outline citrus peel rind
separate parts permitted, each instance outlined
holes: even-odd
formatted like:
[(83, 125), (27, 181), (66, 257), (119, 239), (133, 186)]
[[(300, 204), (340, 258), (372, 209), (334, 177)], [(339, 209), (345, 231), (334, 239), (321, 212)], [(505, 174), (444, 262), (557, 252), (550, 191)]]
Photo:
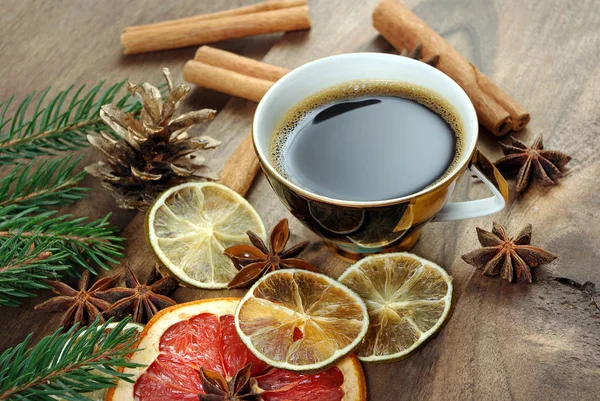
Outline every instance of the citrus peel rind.
[(124, 373), (130, 374), (133, 383), (123, 381), (119, 381), (119, 385), (113, 391), (109, 392), (110, 398), (108, 396), (106, 400), (133, 400), (134, 384), (147, 369), (156, 359), (160, 353), (159, 346), (160, 340), (163, 335), (169, 328), (175, 324), (203, 313), (209, 313), (219, 316), (227, 314), (233, 314), (240, 298), (218, 298), (205, 301), (198, 301), (185, 304), (179, 304), (160, 311), (148, 322), (140, 335), (140, 339), (136, 346), (139, 350), (134, 353), (131, 359), (132, 362), (141, 364), (146, 366), (125, 369)]

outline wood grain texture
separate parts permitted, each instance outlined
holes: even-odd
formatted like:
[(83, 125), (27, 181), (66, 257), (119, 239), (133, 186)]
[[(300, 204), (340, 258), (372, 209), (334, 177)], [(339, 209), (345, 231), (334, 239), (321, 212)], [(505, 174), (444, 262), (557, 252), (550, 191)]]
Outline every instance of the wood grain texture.
[[(514, 193), (507, 208), (497, 215), (466, 221), (428, 224), (413, 251), (445, 267), (453, 277), (455, 290), (453, 316), (439, 335), (406, 360), (391, 364), (365, 366), (371, 401), (419, 400), (597, 400), (600, 386), (600, 296), (556, 282), (556, 276), (600, 284), (599, 252), (600, 234), (600, 180), (600, 119), (597, 108), (600, 90), (600, 17), (594, 1), (536, 0), (408, 0), (404, 3), (532, 114), (532, 120), (527, 129), (515, 135), (526, 142), (542, 131), (547, 149), (560, 149), (573, 157), (564, 177), (555, 187), (533, 187), (517, 199)], [(9, 0), (0, 16), (0, 49), (4, 62), (0, 66), (0, 84), (3, 99), (14, 93), (18, 99), (51, 83), (57, 90), (73, 83), (94, 83), (105, 77), (113, 81), (129, 76), (134, 81), (160, 82), (160, 67), (168, 66), (180, 82), (183, 63), (194, 56), (196, 47), (124, 58), (120, 54), (119, 35), (123, 27), (229, 9), (253, 1), (131, 1), (126, 4), (87, 1), (75, 8), (70, 1), (41, 2)], [(371, 27), (371, 14), (377, 0), (309, 0), (313, 28), (308, 32), (298, 32), (219, 43), (219, 47), (290, 69), (319, 57), (354, 51), (391, 51), (391, 46)], [(474, 227), (490, 228), (495, 219), (513, 233), (529, 222), (534, 223), (533, 243), (560, 256), (552, 264), (534, 270), (533, 285), (509, 284), (497, 278), (487, 278), (459, 257), (478, 246)], [(255, 103), (196, 88), (186, 102), (185, 110), (211, 107), (221, 110), (213, 121), (198, 130), (224, 141), (220, 148), (210, 153), (210, 165), (219, 172), (250, 130)], [(84, 182), (94, 188), (88, 198), (63, 211), (96, 218), (114, 210), (113, 222), (124, 229), (131, 266), (145, 278), (153, 264), (143, 236), (143, 216), (117, 210), (111, 199), (91, 177)], [(335, 278), (349, 265), (331, 255), (320, 240), (294, 220), (280, 203), (261, 174), (247, 196), (270, 228), (283, 216), (290, 218), (291, 244), (306, 239), (314, 241), (304, 256)], [(32, 331), (38, 338), (56, 327), (59, 317), (32, 310), (34, 305), (51, 295), (45, 292), (19, 309), (2, 308), (0, 315), (0, 350), (15, 344)], [(227, 295), (242, 295), (242, 291), (204, 291), (181, 287), (173, 297), (178, 301)], [(455, 199), (486, 197), (485, 186), (466, 177), (456, 190)], [(482, 129), (478, 147), (494, 160), (502, 155), (497, 138)], [(95, 160), (94, 154), (88, 154), (84, 162)]]

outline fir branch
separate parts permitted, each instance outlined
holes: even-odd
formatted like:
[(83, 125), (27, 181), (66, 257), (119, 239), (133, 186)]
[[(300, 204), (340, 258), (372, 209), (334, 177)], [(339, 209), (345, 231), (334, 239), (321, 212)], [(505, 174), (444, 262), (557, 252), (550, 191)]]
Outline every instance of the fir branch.
[(132, 353), (138, 336), (136, 328), (124, 329), (129, 319), (125, 319), (110, 330), (106, 330), (108, 322), (102, 325), (97, 321), (86, 328), (72, 328), (65, 333), (59, 330), (45, 337), (34, 346), (30, 347), (32, 334), (14, 348), (9, 348), (0, 355), (0, 400), (56, 401), (56, 397), (77, 401), (88, 401), (84, 393), (114, 387), (118, 379), (130, 381), (129, 375), (119, 371), (119, 368), (144, 366), (127, 361), (127, 354)]
[(73, 218), (69, 215), (58, 216), (50, 207), (66, 205), (84, 197), (88, 189), (75, 186), (85, 175), (84, 171), (74, 172), (80, 158), (75, 159), (67, 157), (52, 161), (44, 161), (36, 167), (34, 162), (22, 165), (19, 161), (53, 154), (58, 151), (67, 151), (88, 145), (86, 137), (89, 132), (112, 131), (100, 119), (99, 112), (102, 105), (112, 103), (124, 112), (138, 113), (142, 105), (139, 101), (128, 94), (116, 100), (117, 93), (126, 85), (123, 81), (105, 88), (103, 82), (86, 92), (84, 85), (75, 90), (72, 86), (48, 100), (49, 87), (38, 97), (33, 93), (17, 106), (9, 117), (9, 111), (13, 98), (0, 105), (0, 165), (18, 163), (8, 175), (0, 180), (0, 305), (19, 306), (19, 298), (35, 296), (31, 290), (47, 288), (42, 279), (57, 279), (62, 272), (78, 275), (77, 268), (82, 267), (96, 273), (92, 263), (107, 270), (122, 257), (121, 238), (116, 235), (116, 230), (108, 225), (109, 215), (102, 219), (90, 222), (83, 218)]
[(95, 86), (85, 94), (85, 84), (74, 91), (72, 86), (45, 102), (50, 86), (39, 96), (31, 113), (30, 106), (36, 97), (35, 91), (19, 104), (11, 117), (7, 117), (7, 111), (15, 97), (11, 97), (7, 102), (0, 103), (0, 164), (14, 163), (21, 159), (32, 159), (41, 155), (51, 155), (58, 151), (73, 150), (87, 145), (86, 135), (91, 132), (98, 132), (109, 128), (100, 120), (99, 113), (101, 106), (108, 103), (115, 103), (117, 107), (125, 112), (135, 112), (141, 110), (141, 103), (127, 93), (119, 101), (115, 102), (116, 93), (125, 85), (125, 80), (106, 88), (102, 93), (101, 91), (105, 81)]
[(86, 176), (85, 170), (73, 175), (74, 170), (82, 157), (74, 159), (70, 157), (64, 157), (57, 160), (43, 161), (38, 167), (34, 168), (34, 161), (27, 165), (17, 164), (7, 176), (0, 180), (0, 208), (13, 205), (19, 206), (12, 209), (16, 212), (34, 207), (60, 206), (69, 204), (84, 197), (89, 188), (76, 187), (77, 183)]
[(109, 263), (117, 263), (122, 256), (122, 247), (119, 243), (124, 239), (116, 235), (116, 229), (110, 226), (108, 222), (110, 214), (99, 220), (88, 222), (86, 217), (74, 218), (70, 215), (57, 215), (57, 211), (47, 211), (41, 212), (35, 207), (16, 213), (17, 205), (0, 208), (0, 244), (13, 237), (18, 237), (20, 241), (27, 241), (31, 239), (38, 241), (52, 241), (55, 248), (68, 254), (68, 261), (96, 273), (90, 262), (94, 263), (106, 270), (110, 269)]
[(55, 248), (53, 240), (38, 240), (34, 238), (22, 238), (16, 235), (0, 243), (0, 306), (8, 306), (15, 307), (20, 305), (19, 298), (36, 296), (29, 290), (36, 290), (50, 288), (42, 280), (56, 279), (60, 271), (68, 270), (70, 266), (64, 263), (68, 254)]

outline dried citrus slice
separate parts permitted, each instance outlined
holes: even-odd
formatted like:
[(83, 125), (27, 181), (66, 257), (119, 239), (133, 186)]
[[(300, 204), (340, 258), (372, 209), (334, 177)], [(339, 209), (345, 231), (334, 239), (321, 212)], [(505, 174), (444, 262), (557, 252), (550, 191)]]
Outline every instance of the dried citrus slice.
[(203, 182), (193, 182), (179, 185), (168, 190), (159, 196), (149, 210), (146, 219), (146, 231), (149, 244), (162, 265), (168, 269), (183, 282), (193, 286), (212, 289), (227, 287), (227, 283), (236, 275), (237, 271), (230, 259), (223, 254), (223, 250), (232, 245), (250, 242), (246, 234), (249, 229), (264, 239), (266, 234), (262, 220), (252, 206), (241, 196), (227, 187), (219, 184)]
[(236, 332), (233, 315), (240, 298), (221, 298), (197, 301), (177, 305), (159, 312), (150, 321), (141, 335), (136, 351), (131, 358), (131, 362), (147, 365), (134, 368), (127, 368), (123, 372), (131, 374), (132, 382), (121, 381), (107, 393), (106, 401), (197, 401), (202, 389), (199, 372), (201, 367), (218, 372), (230, 380), (234, 374), (248, 363), (252, 362), (251, 381), (253, 390), (258, 393), (262, 401), (306, 401), (309, 394), (312, 400), (343, 401), (366, 401), (366, 389), (364, 377), (360, 364), (355, 356), (348, 357), (323, 372), (313, 375), (287, 371), (271, 367), (256, 358), (241, 341)]
[(339, 277), (339, 281), (355, 291), (365, 300), (369, 313), (370, 323), (368, 332), (363, 341), (356, 351), (358, 358), (365, 362), (376, 361), (388, 361), (401, 359), (407, 356), (437, 332), (448, 316), (451, 304), (452, 288), (451, 277), (439, 266), (427, 260), (410, 253), (394, 253), (371, 256), (363, 259), (350, 267)]
[(325, 368), (352, 351), (359, 343), (366, 333), (368, 326), (368, 318), (366, 306), (357, 294), (338, 282), (324, 275), (301, 270), (287, 269), (270, 273), (254, 284), (240, 303), (235, 315), (237, 332), (244, 343), (259, 359), (275, 367), (297, 371), (317, 370)]

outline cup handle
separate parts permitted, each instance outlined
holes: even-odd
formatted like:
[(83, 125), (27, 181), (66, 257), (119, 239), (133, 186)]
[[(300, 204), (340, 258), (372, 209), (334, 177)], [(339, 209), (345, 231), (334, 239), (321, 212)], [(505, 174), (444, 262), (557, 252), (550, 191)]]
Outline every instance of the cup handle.
[(468, 168), (471, 172), (482, 180), (489, 188), (492, 192), (494, 196), (483, 199), (451, 203), (446, 203), (432, 221), (446, 221), (459, 220), (479, 217), (489, 215), (498, 212), (504, 208), (508, 199), (508, 186), (504, 178), (491, 161), (482, 153), (476, 148)]

